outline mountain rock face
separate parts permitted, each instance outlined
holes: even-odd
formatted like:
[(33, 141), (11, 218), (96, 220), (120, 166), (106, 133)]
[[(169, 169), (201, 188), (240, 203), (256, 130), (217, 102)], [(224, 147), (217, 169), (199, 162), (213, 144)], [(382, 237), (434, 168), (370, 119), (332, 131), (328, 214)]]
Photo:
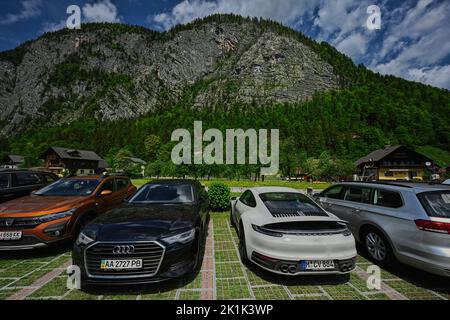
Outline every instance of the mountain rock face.
[(280, 34), (269, 28), (261, 28), (250, 20), (242, 23), (222, 22), (209, 22), (176, 31), (164, 37), (153, 31), (120, 25), (83, 25), (81, 30), (64, 30), (45, 35), (35, 41), (24, 44), (12, 59), (11, 55), (0, 55), (0, 135), (12, 135), (26, 128), (31, 122), (53, 126), (89, 117), (105, 120), (136, 118), (149, 112), (170, 107), (190, 92), (193, 108), (214, 108), (217, 104), (252, 103), (258, 105), (277, 103), (293, 103), (307, 101), (315, 92), (339, 88), (339, 79), (331, 65), (324, 61), (308, 46), (295, 38)]

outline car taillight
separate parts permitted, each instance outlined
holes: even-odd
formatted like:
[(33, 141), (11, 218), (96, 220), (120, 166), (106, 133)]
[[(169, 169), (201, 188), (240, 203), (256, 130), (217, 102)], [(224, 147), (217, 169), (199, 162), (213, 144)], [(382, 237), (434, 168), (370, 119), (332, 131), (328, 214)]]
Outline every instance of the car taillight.
[(415, 223), (418, 228), (419, 229), (425, 231), (435, 232), (439, 233), (450, 234), (450, 223), (426, 220), (415, 220)]

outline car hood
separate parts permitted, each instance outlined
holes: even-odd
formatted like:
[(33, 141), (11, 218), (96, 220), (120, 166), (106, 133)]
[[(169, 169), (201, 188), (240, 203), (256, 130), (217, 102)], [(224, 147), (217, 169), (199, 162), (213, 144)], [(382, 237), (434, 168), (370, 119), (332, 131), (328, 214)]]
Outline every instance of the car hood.
[(193, 228), (198, 218), (198, 207), (194, 205), (144, 205), (124, 204), (121, 207), (114, 209), (94, 220), (93, 224), (97, 225), (99, 229), (96, 240), (101, 241), (154, 240)]
[(38, 215), (67, 210), (77, 206), (85, 197), (45, 196), (30, 195), (0, 204), (0, 217), (26, 215)]

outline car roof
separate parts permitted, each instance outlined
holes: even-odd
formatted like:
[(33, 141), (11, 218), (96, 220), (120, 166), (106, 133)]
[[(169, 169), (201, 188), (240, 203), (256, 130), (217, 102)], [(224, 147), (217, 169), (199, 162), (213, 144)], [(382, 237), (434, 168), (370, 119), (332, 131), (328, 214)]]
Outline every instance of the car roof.
[(32, 173), (49, 174), (53, 174), (52, 172), (44, 171), (35, 170), (19, 169), (2, 169), (4, 168), (0, 169), (0, 173)]
[(248, 188), (253, 191), (254, 191), (258, 194), (268, 193), (275, 192), (285, 192), (292, 193), (292, 192), (296, 193), (300, 193), (300, 191), (296, 189), (287, 187), (254, 187), (252, 188)]
[(178, 184), (182, 183), (187, 184), (198, 185), (199, 183), (199, 181), (198, 180), (190, 179), (155, 179), (157, 180), (152, 180), (145, 184)]
[(391, 182), (387, 181), (368, 181), (366, 182), (344, 182), (334, 184), (336, 185), (352, 185), (359, 186), (374, 187), (381, 186), (386, 189), (395, 190), (411, 190), (416, 193), (426, 192), (427, 191), (450, 190), (450, 186), (441, 184), (426, 183), (422, 183), (402, 181), (395, 181)]

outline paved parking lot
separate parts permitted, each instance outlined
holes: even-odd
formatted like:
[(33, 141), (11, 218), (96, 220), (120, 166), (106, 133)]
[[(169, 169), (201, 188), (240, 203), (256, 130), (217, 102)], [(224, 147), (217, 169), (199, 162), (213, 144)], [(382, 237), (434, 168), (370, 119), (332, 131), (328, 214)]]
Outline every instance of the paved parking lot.
[(203, 265), (197, 275), (190, 278), (163, 284), (143, 287), (111, 288), (87, 292), (67, 289), (65, 269), (70, 263), (70, 253), (68, 248), (30, 254), (9, 255), (0, 259), (0, 299), (163, 299), (195, 300), (204, 299), (255, 299), (259, 300), (280, 299), (311, 300), (367, 300), (390, 299), (398, 300), (413, 299), (429, 299), (448, 300), (450, 296), (450, 281), (404, 266), (397, 266), (391, 270), (382, 270), (382, 283), (381, 290), (369, 290), (366, 284), (367, 268), (372, 264), (362, 256), (358, 256), (357, 267), (350, 277), (350, 282), (341, 276), (287, 277), (273, 275), (255, 267), (247, 267), (240, 263), (237, 247), (238, 241), (236, 233), (229, 223), (228, 213), (214, 213), (211, 220), (208, 238), (206, 242)]

